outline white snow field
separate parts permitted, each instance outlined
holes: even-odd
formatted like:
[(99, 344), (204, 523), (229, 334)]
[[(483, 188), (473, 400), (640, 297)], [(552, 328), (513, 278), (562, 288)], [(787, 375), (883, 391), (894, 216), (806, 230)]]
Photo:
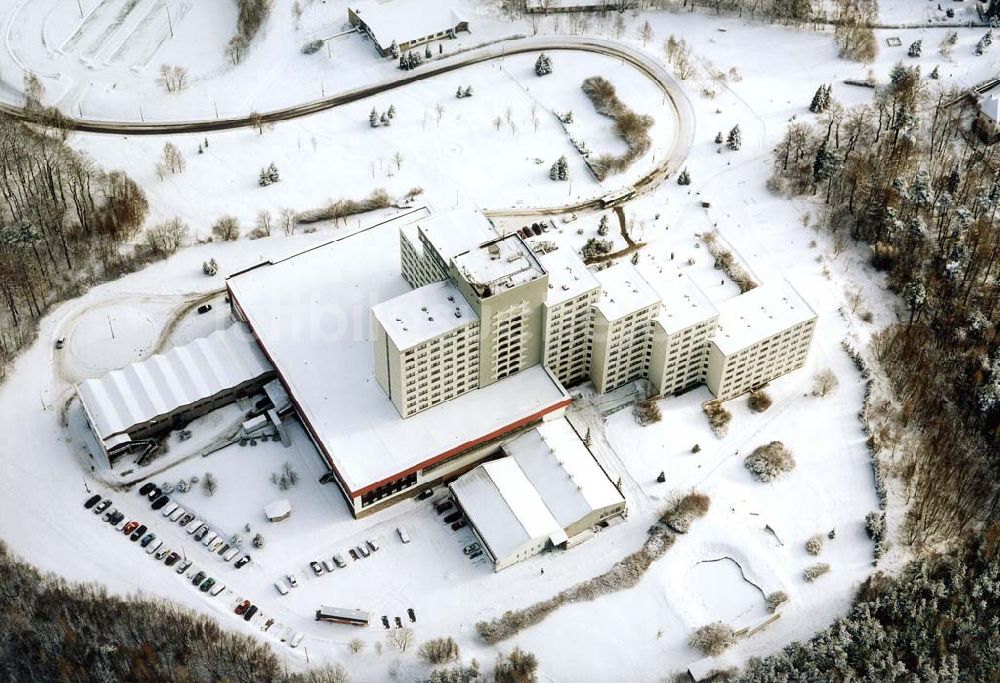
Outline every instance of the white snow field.
[[(765, 594), (781, 589), (791, 597), (778, 620), (728, 652), (735, 663), (809, 637), (847, 609), (856, 586), (871, 572), (872, 545), (863, 534), (863, 516), (878, 506), (858, 415), (865, 387), (840, 342), (862, 347), (875, 329), (895, 319), (896, 309), (862, 250), (835, 251), (828, 237), (811, 228), (817, 205), (769, 195), (770, 152), (792, 117), (811, 120), (806, 107), (819, 83), (833, 83), (834, 96), (846, 104), (865, 102), (873, 91), (842, 84), (844, 78), (884, 77), (912, 40), (924, 38), (923, 70), (939, 65), (945, 85), (969, 85), (995, 75), (997, 53), (971, 56), (983, 29), (963, 29), (950, 60), (935, 52), (944, 28), (880, 29), (881, 56), (870, 66), (838, 60), (831, 33), (771, 27), (708, 14), (652, 12), (626, 16), (625, 42), (662, 61), (662, 42), (671, 33), (686, 40), (700, 64), (740, 73), (723, 81), (700, 74), (684, 83), (695, 107), (697, 136), (686, 165), (694, 182), (687, 189), (670, 180), (647, 189), (624, 207), (644, 265), (673, 262), (717, 304), (739, 293), (717, 269), (697, 235), (712, 228), (760, 282), (788, 279), (820, 315), (808, 365), (767, 388), (775, 403), (763, 414), (750, 414), (744, 398), (726, 403), (734, 417), (725, 438), (712, 435), (700, 407), (711, 396), (705, 388), (661, 401), (662, 422), (639, 428), (628, 409), (605, 415), (627, 391), (603, 398), (580, 388), (569, 418), (579, 427), (593, 429), (595, 454), (623, 488), (630, 517), (571, 551), (544, 554), (499, 573), (461, 553), (473, 534), (443, 525), (427, 502), (404, 502), (359, 521), (352, 519), (336, 488), (316, 483), (325, 470), (299, 424), (291, 423), (292, 447), (267, 441), (188, 459), (176, 440), (151, 480), (158, 483), (214, 473), (219, 490), (209, 498), (198, 487), (174, 498), (222, 533), (263, 534), (266, 543), (240, 571), (212, 555), (131, 491), (117, 491), (92, 473), (86, 451), (95, 447), (73, 395), (73, 384), (230, 324), (220, 292), (209, 315), (172, 316), (224, 282), (201, 274), (201, 262), (215, 257), (223, 274), (303, 250), (393, 215), (390, 209), (297, 235), (199, 245), (55, 308), (43, 321), (38, 342), (19, 358), (1, 392), (0, 538), (26, 560), (72, 579), (101, 582), (113, 591), (165, 597), (217, 617), (223, 626), (261, 635), (228, 609), (235, 595), (247, 597), (282, 624), (306, 635), (294, 651), (263, 634), (292, 669), (320, 661), (342, 661), (356, 680), (416, 679), (429, 671), (412, 651), (375, 653), (383, 614), (414, 627), (417, 642), (447, 634), (488, 667), (498, 653), (518, 645), (538, 655), (545, 681), (658, 680), (702, 658), (686, 642), (691, 629), (720, 618), (740, 627), (766, 618)], [(552, 75), (536, 78), (531, 54), (463, 69), (330, 111), (277, 125), (260, 135), (249, 129), (209, 134), (210, 147), (198, 156), (199, 135), (165, 137), (72, 135), (70, 141), (104, 167), (124, 169), (147, 189), (153, 222), (178, 215), (204, 240), (218, 215), (236, 214), (247, 231), (258, 210), (307, 210), (341, 197), (360, 198), (379, 186), (397, 196), (418, 185), (432, 210), (461, 205), (525, 211), (498, 222), (513, 228), (532, 221), (530, 206), (576, 203), (621, 188), (656, 167), (655, 153), (669, 148), (677, 131), (659, 92), (638, 70), (603, 56), (560, 51)], [(82, 0), (83, 20), (74, 1), (7, 2), (0, 12), (0, 98), (16, 104), (25, 69), (38, 73), (46, 87), (45, 101), (77, 116), (124, 120), (156, 120), (211, 118), (285, 106), (398, 74), (356, 33), (337, 37), (320, 54), (301, 55), (301, 43), (342, 30), (348, 2), (306, 2), (298, 30), (287, 2), (280, 1), (243, 65), (228, 65), (221, 49), (235, 27), (231, 2)], [(641, 545), (651, 522), (670, 496), (694, 488), (711, 496), (712, 508), (631, 590), (568, 606), (495, 648), (484, 646), (473, 624), (540, 600), (604, 570)], [(574, 129), (595, 151), (622, 151), (608, 119), (598, 116), (578, 88), (583, 78), (599, 73), (614, 82), (624, 103), (656, 118), (653, 149), (625, 173), (599, 184), (591, 178), (550, 111), (574, 111)], [(232, 589), (216, 598), (200, 593), (81, 506), (89, 490), (100, 492)], [(611, 19), (554, 17), (508, 22), (482, 1), (452, 2), (472, 17), (474, 33), (443, 43), (449, 51), (514, 34), (586, 32), (611, 37)], [(753, 447), (782, 440), (797, 460), (796, 469), (771, 485), (755, 482), (741, 462)], [(307, 565), (364, 542), (375, 537), (382, 549), (327, 576), (314, 577)], [(363, 608), (374, 616), (367, 629), (316, 623), (311, 614), (322, 603)], [(590, 210), (546, 235), (568, 250), (597, 233), (598, 213)], [(185, 173), (157, 180), (153, 165), (167, 139), (179, 144), (189, 163)], [(168, 95), (154, 81), (160, 63), (188, 65), (191, 85), (180, 95)], [(883, 20), (924, 24), (930, 4), (885, 2)], [(829, 366), (841, 387), (823, 400), (810, 395), (812, 375)], [(284, 497), (292, 503), (292, 517), (278, 525), (266, 522), (263, 506)], [(739, 123), (744, 134), (741, 151), (718, 150), (712, 139)], [(394, 104), (399, 114), (390, 128), (369, 129), (367, 112)], [(860, 291), (873, 324), (840, 313), (853, 290)], [(549, 181), (547, 168), (562, 153), (570, 160), (572, 184)], [(301, 479), (283, 492), (270, 479), (288, 461)], [(283, 180), (265, 189), (257, 187), (258, 170), (274, 160)], [(805, 553), (805, 539), (837, 529), (818, 559)], [(802, 581), (805, 566), (828, 561), (832, 571), (812, 584)], [(233, 414), (221, 414), (195, 427), (211, 435), (231, 424)], [(292, 571), (302, 584), (281, 597), (272, 583)], [(644, 46), (638, 28), (648, 19), (656, 36)], [(457, 86), (474, 85), (473, 99), (455, 99)], [(352, 655), (346, 643), (358, 636), (369, 645)], [(394, 530), (405, 524), (413, 541), (402, 545)], [(888, 35), (900, 35), (902, 48), (884, 47)], [(611, 216), (616, 248), (625, 245)]]

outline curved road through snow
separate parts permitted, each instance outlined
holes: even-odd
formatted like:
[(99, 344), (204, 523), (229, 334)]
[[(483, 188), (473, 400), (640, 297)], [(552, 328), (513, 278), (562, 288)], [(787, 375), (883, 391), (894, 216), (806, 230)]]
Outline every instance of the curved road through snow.
[[(156, 135), (211, 132), (295, 119), (338, 107), (445, 73), (511, 55), (542, 51), (583, 51), (617, 58), (632, 65), (656, 83), (673, 108), (677, 121), (676, 133), (672, 145), (655, 169), (635, 182), (633, 187), (640, 192), (647, 191), (659, 185), (688, 155), (694, 138), (695, 120), (693, 107), (686, 93), (674, 77), (659, 62), (639, 50), (611, 41), (593, 37), (562, 36), (558, 37), (534, 37), (503, 41), (481, 48), (426, 64), (419, 69), (376, 83), (344, 91), (321, 99), (271, 111), (237, 117), (192, 121), (144, 122), (67, 118), (67, 126), (72, 130), (97, 134)], [(525, 208), (507, 211), (489, 211), (494, 216), (554, 213), (587, 208), (596, 205), (600, 199), (596, 198), (573, 205), (544, 208)], [(39, 122), (38, 114), (7, 104), (0, 104), (0, 112), (25, 121)]]

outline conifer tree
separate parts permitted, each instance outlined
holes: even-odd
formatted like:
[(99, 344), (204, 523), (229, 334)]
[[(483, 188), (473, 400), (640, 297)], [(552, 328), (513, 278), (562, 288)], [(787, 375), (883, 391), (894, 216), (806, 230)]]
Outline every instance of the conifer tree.
[(742, 144), (741, 133), (738, 123), (729, 132), (727, 139), (727, 144), (730, 149), (736, 151), (740, 149)]

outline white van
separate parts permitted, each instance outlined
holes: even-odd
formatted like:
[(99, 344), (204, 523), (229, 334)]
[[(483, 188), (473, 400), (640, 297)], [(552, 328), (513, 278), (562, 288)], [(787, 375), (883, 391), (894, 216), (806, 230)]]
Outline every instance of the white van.
[(223, 555), (223, 559), (227, 562), (232, 560), (239, 554), (239, 550), (237, 547), (233, 547)]
[(279, 579), (274, 584), (274, 585), (278, 592), (282, 595), (286, 595), (289, 593), (289, 589), (283, 580)]
[(411, 539), (405, 526), (397, 527), (397, 533), (402, 543), (409, 543)]
[(146, 550), (147, 554), (153, 555), (156, 551), (162, 544), (161, 540), (158, 539), (153, 541), (147, 546)]
[(214, 532), (209, 532), (202, 540), (202, 544), (206, 547), (210, 546), (210, 544), (218, 538), (218, 534)]
[(190, 522), (186, 528), (187, 534), (192, 535), (200, 529), (203, 525), (202, 520), (196, 518)]
[(178, 521), (186, 512), (182, 507), (178, 507), (169, 515), (169, 519), (174, 522)]
[(215, 583), (209, 591), (210, 595), (217, 596), (226, 588), (224, 584), (220, 583)]
[(304, 638), (304, 632), (297, 632), (291, 639), (289, 644), (291, 648), (296, 648), (301, 643)]
[(161, 513), (163, 517), (169, 517), (179, 506), (175, 503), (170, 501), (163, 509)]
[(329, 559), (324, 559), (322, 562), (324, 569), (329, 573), (335, 571), (335, 566), (333, 562)]

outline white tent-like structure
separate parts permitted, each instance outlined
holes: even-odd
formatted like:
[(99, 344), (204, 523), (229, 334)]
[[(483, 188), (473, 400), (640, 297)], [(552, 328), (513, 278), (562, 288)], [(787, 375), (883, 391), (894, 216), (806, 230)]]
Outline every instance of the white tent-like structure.
[(625, 511), (624, 498), (567, 421), (563, 418), (546, 422), (512, 440), (503, 447), (506, 457), (480, 465), (451, 484), (451, 488), (475, 533), (493, 561), (495, 570), (499, 571), (551, 547), (572, 543), (572, 538), (584, 533), (602, 521)]

